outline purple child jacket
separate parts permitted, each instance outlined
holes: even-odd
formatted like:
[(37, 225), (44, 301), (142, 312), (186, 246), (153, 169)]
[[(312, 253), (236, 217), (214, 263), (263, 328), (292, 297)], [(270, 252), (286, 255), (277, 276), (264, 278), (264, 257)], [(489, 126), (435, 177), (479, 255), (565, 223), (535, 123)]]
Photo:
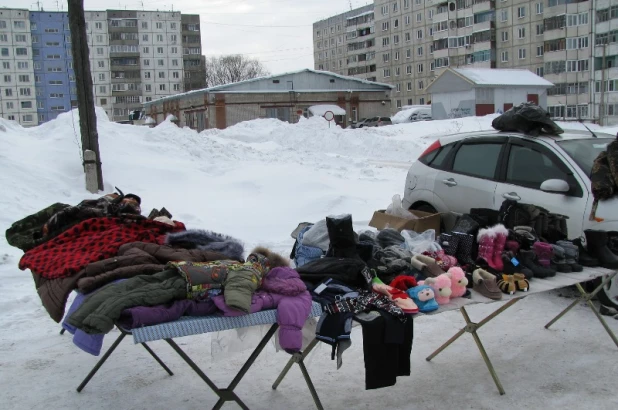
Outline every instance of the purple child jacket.
[[(282, 348), (290, 353), (300, 351), (302, 347), (302, 329), (311, 311), (312, 299), (297, 271), (287, 267), (277, 267), (270, 270), (264, 278), (261, 287), (253, 294), (250, 313), (254, 313), (263, 310), (277, 308), (277, 318), (279, 326), (279, 341)], [(217, 296), (212, 299), (219, 310), (224, 311), (224, 316), (239, 316), (247, 313), (228, 307), (225, 303), (224, 296)]]

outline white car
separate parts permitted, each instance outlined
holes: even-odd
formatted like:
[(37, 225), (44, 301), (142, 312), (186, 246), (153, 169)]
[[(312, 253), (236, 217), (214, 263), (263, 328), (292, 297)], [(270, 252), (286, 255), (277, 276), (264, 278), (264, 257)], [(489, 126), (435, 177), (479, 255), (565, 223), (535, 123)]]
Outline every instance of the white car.
[[(402, 205), (407, 209), (436, 212), (468, 213), (471, 208), (486, 208), (498, 210), (505, 199), (541, 206), (551, 212), (568, 216), (567, 222), (569, 238), (574, 239), (583, 235), (583, 230), (592, 229), (608, 231), (618, 231), (618, 197), (599, 202), (596, 216), (602, 221), (589, 221), (593, 201), (590, 179), (591, 169), (595, 158), (616, 137), (606, 134), (596, 133), (597, 139), (589, 131), (567, 131), (559, 136), (548, 136), (532, 137), (514, 132), (480, 131), (446, 136), (438, 139), (423, 152), (410, 168), (407, 175)], [(618, 278), (612, 286), (612, 291), (618, 295)]]

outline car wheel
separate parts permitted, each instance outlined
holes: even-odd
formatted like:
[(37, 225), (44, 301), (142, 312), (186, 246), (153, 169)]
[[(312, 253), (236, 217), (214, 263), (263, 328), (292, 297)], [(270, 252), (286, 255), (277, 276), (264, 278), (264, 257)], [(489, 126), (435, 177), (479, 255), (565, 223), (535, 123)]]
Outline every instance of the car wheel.
[(418, 203), (420, 204), (415, 204), (409, 209), (414, 210), (430, 213), (434, 214), (439, 212), (432, 206), (426, 203)]
[[(611, 307), (618, 309), (618, 277), (615, 277), (597, 293), (597, 298), (602, 304), (606, 306)], [(603, 277), (594, 280), (593, 282), (595, 288), (601, 284)]]

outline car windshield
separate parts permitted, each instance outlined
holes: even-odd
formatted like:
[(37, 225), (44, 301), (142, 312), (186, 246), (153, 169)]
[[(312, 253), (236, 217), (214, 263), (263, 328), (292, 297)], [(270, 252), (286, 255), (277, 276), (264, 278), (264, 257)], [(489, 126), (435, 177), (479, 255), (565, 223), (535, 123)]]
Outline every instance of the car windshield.
[(558, 141), (558, 145), (567, 153), (588, 176), (590, 176), (594, 160), (602, 151), (606, 150), (607, 146), (613, 139), (611, 138), (587, 138), (585, 139), (581, 139)]

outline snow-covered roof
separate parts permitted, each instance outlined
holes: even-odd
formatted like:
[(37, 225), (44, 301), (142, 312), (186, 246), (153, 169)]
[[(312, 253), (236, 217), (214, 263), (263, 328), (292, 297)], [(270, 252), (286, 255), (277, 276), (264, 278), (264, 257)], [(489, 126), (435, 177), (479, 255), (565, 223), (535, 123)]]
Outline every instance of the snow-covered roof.
[(530, 71), (525, 69), (502, 69), (480, 68), (450, 68), (448, 69), (464, 77), (469, 81), (477, 85), (490, 86), (499, 86), (503, 85), (510, 86), (531, 86), (550, 87), (554, 84), (550, 82)]
[(325, 112), (331, 111), (335, 115), (346, 115), (346, 110), (336, 105), (324, 104), (322, 105), (315, 105), (308, 108), (308, 111), (312, 113), (315, 116), (324, 116)]
[(374, 14), (374, 11), (372, 10), (360, 14), (349, 17), (347, 17), (347, 20), (356, 19), (354, 18), (361, 17), (367, 15)]
[[(363, 79), (341, 75), (328, 71), (323, 71), (306, 68), (299, 70), (255, 78), (238, 82), (230, 83), (203, 89), (195, 90), (163, 97), (158, 99), (142, 103), (145, 107), (165, 101), (174, 100), (183, 97), (196, 94), (201, 94), (209, 92), (216, 92), (227, 91), (229, 88), (244, 84), (265, 80), (276, 79), (283, 76), (303, 73), (308, 72), (321, 75), (325, 75), (349, 81), (376, 86), (381, 86), (390, 89), (396, 88), (393, 85), (371, 81)], [(307, 91), (305, 90), (294, 90), (297, 91)], [(285, 92), (289, 92), (289, 90), (284, 90)], [(375, 89), (370, 91), (376, 91)]]

